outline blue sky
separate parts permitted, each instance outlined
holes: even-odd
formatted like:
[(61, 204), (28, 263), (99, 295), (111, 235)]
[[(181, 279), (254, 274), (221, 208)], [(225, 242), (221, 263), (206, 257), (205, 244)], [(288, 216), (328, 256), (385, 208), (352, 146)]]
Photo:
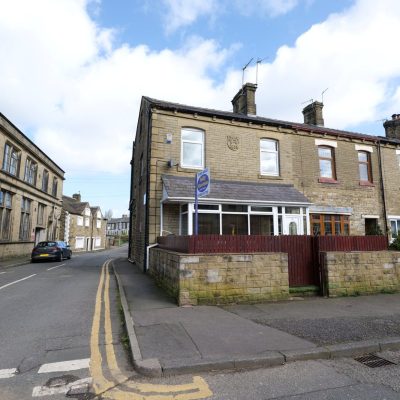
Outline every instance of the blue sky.
[[(400, 56), (397, 47), (400, 18), (400, 2), (396, 0), (335, 0), (129, 0), (0, 0), (0, 51), (4, 56), (0, 65), (0, 111), (32, 139), (66, 171), (64, 193), (69, 196), (78, 191), (93, 205), (100, 205), (103, 211), (112, 209), (115, 217), (127, 212), (129, 197), (129, 164), (141, 96), (146, 95), (160, 99), (231, 111), (231, 100), (241, 85), (243, 66), (251, 59), (264, 59), (259, 69), (256, 99), (258, 115), (301, 122), (303, 103), (309, 99), (320, 99), (322, 90), (329, 88), (324, 97), (325, 126), (383, 136), (382, 120), (400, 111)], [(254, 61), (246, 71), (245, 81), (255, 81)]]

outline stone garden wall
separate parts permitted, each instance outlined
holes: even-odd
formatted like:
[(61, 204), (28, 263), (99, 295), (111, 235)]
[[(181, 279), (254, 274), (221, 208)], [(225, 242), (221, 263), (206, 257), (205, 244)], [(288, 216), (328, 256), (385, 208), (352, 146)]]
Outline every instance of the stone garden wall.
[(288, 266), (287, 253), (228, 254), (208, 255), (199, 254), (193, 255), (183, 254), (157, 248), (150, 249), (149, 272), (167, 292), (175, 297), (179, 305), (252, 303), (270, 300), (287, 299), (289, 295)]
[(327, 286), (328, 296), (333, 297), (340, 296), (379, 293), (387, 293), (400, 290), (400, 252), (390, 251), (367, 251), (365, 252), (333, 252), (323, 253), (323, 270)]

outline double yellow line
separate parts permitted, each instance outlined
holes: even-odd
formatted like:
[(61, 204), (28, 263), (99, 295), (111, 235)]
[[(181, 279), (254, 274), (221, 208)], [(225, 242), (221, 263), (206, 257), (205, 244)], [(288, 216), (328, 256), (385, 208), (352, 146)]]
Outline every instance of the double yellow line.
[[(109, 290), (110, 286), (110, 273), (109, 271), (112, 260), (108, 260), (103, 264), (97, 292), (90, 342), (91, 352), (90, 370), (93, 380), (93, 388), (96, 395), (101, 394), (103, 398), (118, 400), (189, 400), (204, 399), (212, 396), (212, 392), (203, 378), (195, 376), (192, 383), (179, 385), (165, 385), (138, 383), (131, 380), (127, 376), (122, 373), (118, 365), (114, 349), (111, 318)], [(99, 337), (101, 331), (104, 332), (105, 338), (104, 351), (106, 358), (106, 364), (104, 369)]]

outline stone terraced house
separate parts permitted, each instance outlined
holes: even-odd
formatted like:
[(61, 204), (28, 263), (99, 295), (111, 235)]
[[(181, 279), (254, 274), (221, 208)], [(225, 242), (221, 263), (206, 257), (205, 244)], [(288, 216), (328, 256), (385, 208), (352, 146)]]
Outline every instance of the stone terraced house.
[(60, 234), (61, 201), (64, 177), (64, 171), (0, 112), (0, 259), (29, 254), (36, 243), (45, 240), (59, 240)]
[(385, 123), (386, 137), (375, 136), (333, 129), (325, 127), (322, 113), (323, 103), (314, 102), (303, 109), (304, 124), (261, 117), (256, 114), (255, 94), (256, 85), (247, 82), (232, 100), (233, 113), (179, 104), (143, 97), (141, 105), (133, 151), (130, 210), (131, 214), (131, 229), (130, 258), (145, 269), (149, 249), (156, 244), (158, 235), (193, 235), (194, 205), (194, 184), (195, 174), (207, 167), (211, 176), (211, 193), (199, 201), (199, 234), (292, 235), (365, 235), (381, 233), (390, 237), (397, 235), (400, 225), (400, 114)]
[(88, 202), (81, 201), (81, 194), (73, 194), (73, 197), (62, 196), (63, 205), (62, 206), (62, 232), (61, 236), (64, 241), (69, 244), (72, 250), (76, 252), (83, 251), (91, 251), (104, 249), (106, 245), (106, 219), (103, 218), (100, 207), (91, 207)]

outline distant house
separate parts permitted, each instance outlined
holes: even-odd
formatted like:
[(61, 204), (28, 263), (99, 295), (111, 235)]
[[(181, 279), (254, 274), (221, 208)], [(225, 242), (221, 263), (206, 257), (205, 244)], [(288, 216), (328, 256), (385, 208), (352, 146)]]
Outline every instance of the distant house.
[(89, 203), (81, 201), (81, 194), (74, 194), (72, 197), (62, 196), (63, 203), (62, 216), (63, 227), (61, 235), (62, 240), (68, 243), (73, 251), (88, 251), (104, 249), (105, 245), (106, 220), (103, 218), (100, 207), (91, 207)]
[(36, 243), (45, 240), (58, 240), (60, 236), (60, 224), (64, 171), (0, 112), (0, 260), (5, 257), (29, 254)]
[(111, 218), (107, 223), (107, 228), (106, 233), (107, 237), (112, 237), (124, 235), (128, 235), (129, 229), (129, 215), (124, 215), (123, 214), (121, 218)]

